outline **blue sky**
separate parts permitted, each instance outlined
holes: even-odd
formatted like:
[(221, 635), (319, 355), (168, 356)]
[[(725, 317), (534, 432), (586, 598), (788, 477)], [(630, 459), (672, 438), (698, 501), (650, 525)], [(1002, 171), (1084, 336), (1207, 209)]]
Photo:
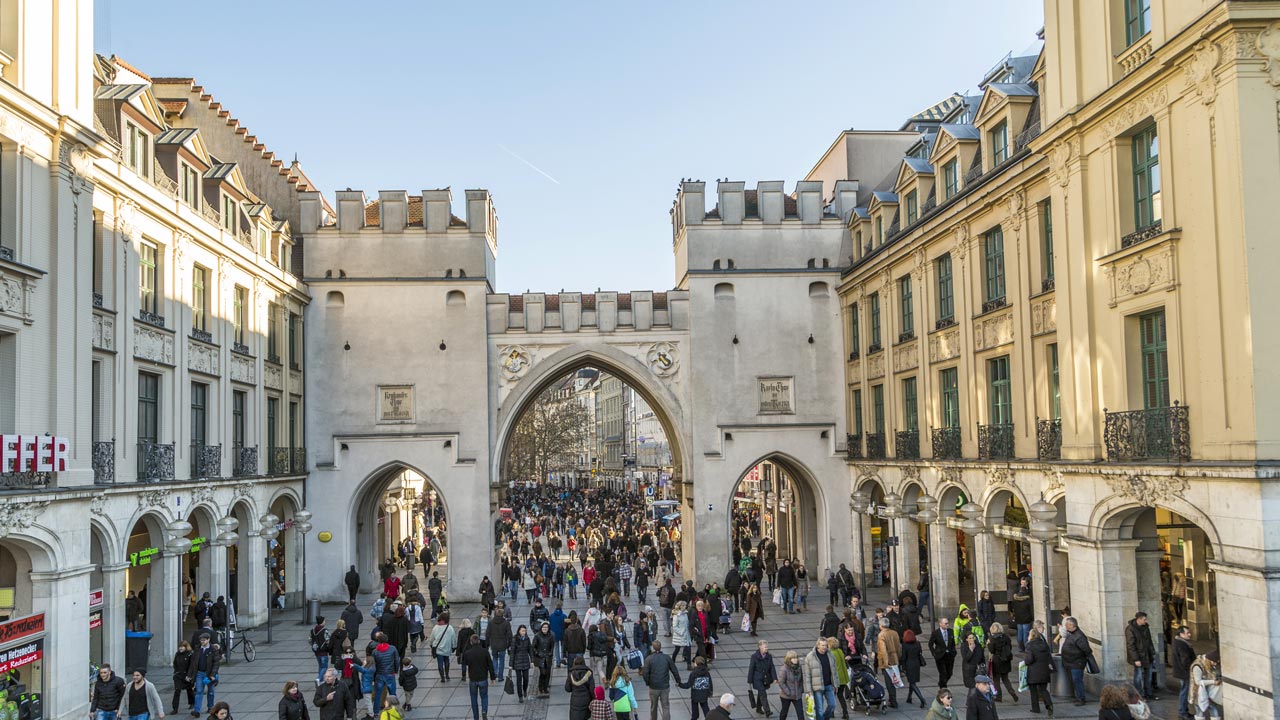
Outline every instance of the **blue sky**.
[(328, 193), (348, 187), (367, 191), (452, 187), (459, 215), (465, 188), (490, 188), (500, 220), (497, 288), (503, 292), (667, 289), (674, 284), (669, 211), (680, 178), (786, 181), (789, 192), (843, 128), (896, 129), (905, 117), (955, 91), (971, 90), (1004, 53), (1028, 48), (1042, 23), (1042, 5), (1034, 0), (998, 0), (794, 3), (769, 2), (478, 3), (225, 0), (196, 15), (177, 11), (171, 0), (98, 0), (97, 52), (116, 53), (152, 76), (193, 76), (280, 157), (298, 156), (311, 177)]

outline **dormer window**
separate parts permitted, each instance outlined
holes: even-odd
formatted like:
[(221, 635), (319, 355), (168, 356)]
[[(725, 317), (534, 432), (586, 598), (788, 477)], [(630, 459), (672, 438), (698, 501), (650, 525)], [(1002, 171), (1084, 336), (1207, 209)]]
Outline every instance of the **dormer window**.
[(150, 147), (151, 137), (133, 122), (126, 121), (124, 137), (124, 155), (127, 165), (139, 175), (145, 178), (149, 178), (151, 174)]
[(267, 228), (260, 226), (258, 230), (258, 242), (260, 255), (269, 256), (271, 252), (270, 234)]
[(915, 189), (906, 194), (906, 221), (908, 225), (915, 223), (918, 217), (918, 194)]
[(198, 209), (199, 205), (199, 173), (191, 166), (185, 163), (180, 163), (180, 189), (182, 202), (194, 209)]
[(997, 166), (1009, 159), (1009, 146), (1008, 125), (1007, 121), (1001, 121), (990, 133), (990, 140), (992, 148), (993, 158), (993, 166)]
[(238, 204), (235, 199), (225, 193), (221, 195), (222, 204), (221, 210), (222, 216), (222, 228), (228, 232), (234, 233), (237, 231), (238, 219)]
[(883, 216), (876, 216), (875, 225), (876, 246), (882, 245), (884, 241), (883, 228)]
[(949, 199), (954, 196), (959, 192), (960, 186), (959, 158), (953, 158), (944, 165), (944, 199)]

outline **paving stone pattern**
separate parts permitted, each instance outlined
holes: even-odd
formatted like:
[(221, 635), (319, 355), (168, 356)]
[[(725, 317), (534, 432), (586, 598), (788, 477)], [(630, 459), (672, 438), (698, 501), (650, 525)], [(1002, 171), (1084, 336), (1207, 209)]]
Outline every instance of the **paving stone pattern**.
[[(236, 720), (275, 720), (284, 682), (297, 679), (310, 699), (317, 665), (308, 647), (308, 630), (301, 610), (277, 613), (273, 644), (266, 644), (265, 628), (248, 631), (257, 646), (257, 660), (248, 664), (239, 653), (223, 669), (216, 699), (228, 701)], [(455, 720), (470, 718), (470, 702), (466, 684), (459, 681), (455, 661), (453, 683), (439, 682), (429, 650), (421, 647), (415, 659), (422, 671), (412, 710), (406, 713), (406, 720), (444, 718)], [(757, 717), (746, 704), (746, 672), (756, 639), (737, 629), (740, 616), (735, 615), (732, 633), (721, 636), (717, 659), (712, 666), (715, 693), (733, 692), (739, 699), (733, 718)], [(806, 612), (784, 617), (779, 607), (770, 604), (760, 628), (760, 637), (769, 642), (771, 652), (779, 665), (787, 650), (795, 650), (803, 656), (811, 649), (821, 617), (821, 607), (813, 606)], [(521, 705), (514, 696), (503, 695), (501, 679), (489, 686), (489, 718), (567, 719), (569, 695), (563, 690), (565, 670), (554, 671), (549, 699), (534, 698)], [(1032, 714), (1025, 693), (1018, 704), (1007, 702), (997, 705), (1002, 720), (1016, 720), (1048, 717)], [(1057, 717), (1096, 718), (1097, 703), (1075, 708), (1069, 701), (1056, 704)], [(1176, 692), (1165, 692), (1153, 708), (1159, 720), (1176, 720)], [(685, 718), (690, 711), (687, 691), (672, 688), (672, 717)], [(925, 710), (901, 702), (906, 690), (899, 690), (900, 708), (884, 711), (889, 718), (923, 717)], [(925, 652), (928, 665), (922, 674), (921, 689), (930, 704), (934, 698), (937, 676)], [(641, 708), (631, 716), (635, 720), (649, 717), (647, 694), (641, 681), (634, 677)], [(963, 706), (965, 694), (958, 661), (951, 686), (958, 709)], [(478, 605), (457, 603), (451, 610), (454, 620), (478, 615)], [(522, 599), (513, 608), (516, 626), (527, 622), (529, 607)], [(566, 601), (565, 608), (585, 613), (584, 601)], [(342, 605), (325, 606), (323, 615), (336, 619)], [(769, 694), (776, 719), (778, 707), (776, 685)], [(372, 604), (373, 596), (362, 596), (358, 602), (366, 611)], [(872, 589), (872, 604), (883, 606), (885, 601)], [(181, 708), (178, 718), (187, 716), (189, 708)], [(536, 671), (532, 671), (530, 683), (536, 685)], [(163, 692), (166, 704), (171, 692)], [(636, 605), (633, 594), (629, 607)]]

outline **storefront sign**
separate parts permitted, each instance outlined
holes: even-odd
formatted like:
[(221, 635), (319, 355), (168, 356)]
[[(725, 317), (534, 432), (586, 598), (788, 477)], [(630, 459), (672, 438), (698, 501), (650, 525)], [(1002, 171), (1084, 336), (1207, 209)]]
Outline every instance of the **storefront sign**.
[(791, 414), (795, 413), (793, 391), (794, 379), (790, 377), (758, 377), (759, 414)]
[(5, 434), (0, 436), (0, 473), (41, 472), (61, 472), (66, 470), (69, 457), (69, 438), (45, 435), (29, 435)]
[(43, 637), (28, 643), (11, 648), (0, 652), (0, 675), (4, 675), (12, 671), (41, 660), (43, 655)]
[(89, 608), (95, 608), (104, 604), (104, 590), (100, 588), (89, 591)]
[[(155, 547), (150, 547), (139, 551), (129, 554), (129, 561), (131, 566), (135, 567), (149, 565), (153, 561), (153, 557), (159, 554), (160, 549)], [(199, 536), (191, 539), (191, 547), (188, 552), (192, 554), (200, 552), (205, 544), (207, 544), (207, 538), (203, 536)]]
[(45, 629), (45, 613), (39, 613), (8, 621), (0, 625), (0, 647), (27, 637), (43, 633)]
[(102, 609), (91, 610), (89, 617), (89, 629), (94, 630), (101, 627), (103, 623), (103, 613)]

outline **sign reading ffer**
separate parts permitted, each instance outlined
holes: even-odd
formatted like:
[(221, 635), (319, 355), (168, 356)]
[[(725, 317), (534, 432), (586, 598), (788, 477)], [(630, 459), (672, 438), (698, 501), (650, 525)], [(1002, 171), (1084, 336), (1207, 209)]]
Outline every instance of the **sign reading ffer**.
[(68, 438), (54, 436), (5, 434), (0, 436), (0, 473), (43, 472), (61, 472), (67, 470), (70, 443)]
[(0, 624), (0, 646), (6, 645), (24, 638), (42, 633), (45, 629), (45, 613), (40, 613), (16, 619)]

